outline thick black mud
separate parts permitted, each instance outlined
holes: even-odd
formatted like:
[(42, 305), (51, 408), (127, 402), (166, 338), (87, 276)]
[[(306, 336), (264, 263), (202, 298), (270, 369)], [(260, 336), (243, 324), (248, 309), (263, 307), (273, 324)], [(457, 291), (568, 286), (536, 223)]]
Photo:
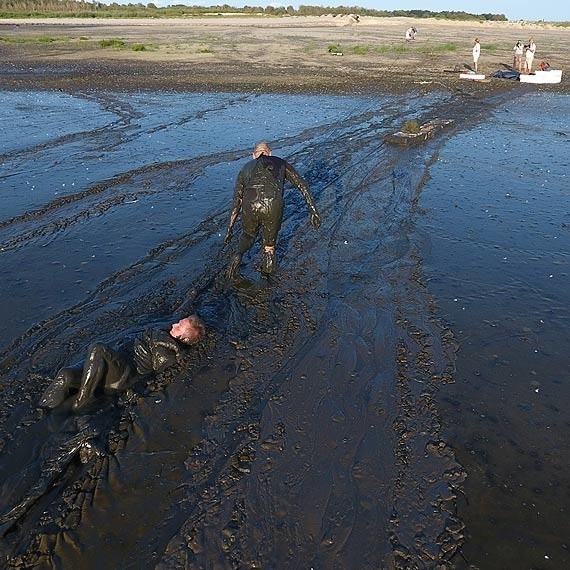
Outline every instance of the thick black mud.
[[(1, 498), (2, 552), (8, 568), (446, 568), (463, 541), (463, 524), (455, 515), (456, 491), (466, 475), (441, 435), (435, 395), (454, 376), (454, 337), (437, 317), (423, 282), (421, 244), (414, 240), (416, 205), (427, 171), (446, 133), (419, 148), (388, 147), (383, 138), (410, 117), (476, 117), (489, 109), (479, 101), (442, 96), (409, 97), (404, 100), (348, 100), (343, 112), (315, 126), (296, 124), (287, 138), (272, 142), (277, 154), (285, 154), (309, 180), (324, 222), (319, 231), (311, 229), (301, 196), (291, 190), (278, 250), (279, 270), (271, 281), (257, 277), (258, 249), (247, 258), (241, 281), (230, 284), (220, 278), (231, 253), (220, 245), (230, 202), (232, 179), (248, 150), (216, 139), (215, 149), (189, 158), (143, 164), (86, 185), (62, 198), (40, 197), (35, 208), (24, 207), (2, 223), (3, 263), (19, 264), (25, 274), (32, 259), (42, 264), (42, 250), (86, 275), (77, 283), (64, 271), (40, 292), (15, 270), (6, 287), (11, 294), (21, 286), (20, 308), (6, 308), (18, 316), (17, 333), (3, 332), (1, 426), (5, 441), (0, 466), (3, 482)], [(139, 327), (169, 319), (189, 305), (208, 322), (209, 337), (185, 363), (114, 400), (99, 401), (82, 416), (42, 413), (34, 405), (58, 366), (81, 358), (91, 340), (110, 340)], [(46, 146), (7, 152), (4, 161), (34, 160)], [(259, 102), (222, 96), (217, 113)], [(130, 133), (138, 112), (121, 103), (122, 123)], [(107, 262), (84, 269), (94, 247)], [(221, 132), (230, 124), (218, 118), (211, 130)], [(46, 144), (51, 150), (64, 142), (60, 137)]]

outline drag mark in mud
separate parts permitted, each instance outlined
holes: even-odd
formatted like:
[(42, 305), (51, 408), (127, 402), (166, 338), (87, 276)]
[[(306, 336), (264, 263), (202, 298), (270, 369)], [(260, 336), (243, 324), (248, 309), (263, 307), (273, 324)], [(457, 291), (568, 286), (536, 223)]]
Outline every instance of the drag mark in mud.
[[(219, 238), (227, 218), (230, 188), (223, 199), (198, 213), (187, 209), (188, 228), (148, 244), (144, 254), (103, 278), (80, 301), (36, 323), (12, 342), (0, 361), (3, 385), (0, 423), (8, 456), (3, 465), (8, 472), (25, 455), (33, 470), (41, 467), (41, 455), (55, 458), (53, 476), (5, 500), (6, 534), (1, 546), (9, 567), (76, 567), (83, 548), (90, 548), (90, 557), (81, 561), (85, 568), (176, 568), (215, 566), (219, 568), (265, 568), (278, 559), (282, 568), (444, 568), (462, 542), (461, 522), (454, 517), (455, 488), (464, 474), (441, 437), (433, 393), (453, 375), (453, 347), (437, 319), (422, 283), (421, 260), (413, 236), (416, 201), (429, 164), (437, 150), (437, 140), (420, 149), (395, 150), (382, 144), (386, 131), (400, 123), (406, 112), (392, 103), (383, 109), (364, 108), (337, 124), (331, 137), (323, 126), (307, 129), (272, 146), (298, 148), (294, 161), (307, 175), (323, 216), (323, 226), (316, 234), (292, 193), (278, 246), (279, 270), (273, 281), (257, 280), (254, 249), (242, 279), (230, 286), (221, 278), (230, 253), (221, 247)], [(102, 452), (81, 463), (43, 437), (35, 449), (27, 448), (19, 434), (46, 420), (33, 405), (55, 370), (95, 339), (105, 341), (149, 322), (165, 320), (187, 303), (191, 291), (191, 306), (206, 320), (212, 336), (194, 360), (130, 394), (87, 435)], [(30, 223), (30, 231), (10, 253), (23, 254), (52, 212), (81, 227), (95, 194), (99, 217), (104, 220), (125, 195), (136, 191), (164, 209), (169, 200), (155, 191), (164, 178), (196, 186), (212, 170), (237, 160), (244, 153), (229, 149), (185, 160), (138, 168), (89, 188), (75, 198), (49, 203), (35, 217), (15, 219), (5, 226)], [(433, 103), (425, 103), (425, 113), (434, 113)], [(147, 178), (151, 188), (137, 188)]]

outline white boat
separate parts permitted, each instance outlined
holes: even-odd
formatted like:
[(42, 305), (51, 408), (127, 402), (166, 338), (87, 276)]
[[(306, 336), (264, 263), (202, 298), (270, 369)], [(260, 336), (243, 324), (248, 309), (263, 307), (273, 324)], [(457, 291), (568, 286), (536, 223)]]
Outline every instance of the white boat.
[(549, 84), (560, 83), (562, 78), (562, 70), (551, 69), (546, 71), (538, 70), (531, 74), (520, 74), (520, 82), (542, 84)]
[(460, 73), (459, 76), (462, 79), (481, 80), (485, 79), (485, 75), (484, 74), (470, 73)]

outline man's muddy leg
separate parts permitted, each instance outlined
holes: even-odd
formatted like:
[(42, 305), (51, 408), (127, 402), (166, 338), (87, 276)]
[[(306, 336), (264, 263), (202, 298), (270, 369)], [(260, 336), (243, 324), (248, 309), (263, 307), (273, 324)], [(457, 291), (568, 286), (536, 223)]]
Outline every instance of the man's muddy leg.
[(47, 388), (44, 392), (39, 401), (39, 406), (46, 408), (54, 408), (60, 405), (69, 395), (72, 388), (80, 388), (81, 371), (80, 369), (68, 367), (69, 368), (62, 368), (57, 374), (53, 382)]
[(234, 279), (237, 275), (242, 261), (243, 255), (252, 247), (255, 240), (255, 234), (251, 235), (246, 233), (243, 233), (240, 238), (238, 245), (238, 249), (237, 253), (233, 255), (228, 266), (226, 274), (227, 278), (230, 280)]
[(112, 386), (116, 384), (120, 384), (125, 378), (129, 370), (130, 365), (120, 353), (103, 343), (95, 343), (90, 349), (88, 357), (85, 363), (78, 396), (73, 405), (73, 410), (78, 410), (88, 403), (94, 394), (98, 386), (104, 387), (106, 385)]
[(277, 236), (281, 226), (281, 221), (282, 215), (281, 208), (276, 208), (271, 217), (263, 223), (262, 240), (263, 248), (261, 270), (262, 274), (267, 275), (272, 275), (276, 269), (276, 246)]
[(276, 263), (275, 246), (264, 245), (263, 249), (263, 253), (261, 271), (263, 274), (270, 275), (274, 273), (276, 268)]

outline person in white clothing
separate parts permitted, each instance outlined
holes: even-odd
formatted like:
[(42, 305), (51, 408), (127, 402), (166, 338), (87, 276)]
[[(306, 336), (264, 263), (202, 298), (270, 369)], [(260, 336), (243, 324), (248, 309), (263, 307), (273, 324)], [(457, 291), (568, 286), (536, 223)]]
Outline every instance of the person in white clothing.
[(513, 68), (520, 73), (522, 69), (523, 43), (519, 40), (515, 43), (514, 49)]
[(529, 49), (532, 51), (533, 55), (535, 54), (536, 50), (536, 45), (533, 39), (531, 37), (529, 40)]
[(524, 68), (525, 73), (530, 74), (532, 73), (532, 68), (533, 62), (535, 55), (536, 49), (536, 45), (532, 38), (530, 38), (525, 46), (525, 70)]
[(406, 30), (405, 37), (406, 41), (410, 41), (415, 40), (417, 32), (417, 30), (415, 27), (411, 27)]
[(532, 73), (532, 67), (534, 58), (534, 54), (530, 48), (528, 46), (525, 52), (525, 73), (530, 74)]
[(474, 44), (472, 52), (473, 56), (473, 61), (474, 71), (477, 72), (478, 70), (478, 61), (480, 54), (481, 47), (480, 45), (479, 38), (475, 38)]

